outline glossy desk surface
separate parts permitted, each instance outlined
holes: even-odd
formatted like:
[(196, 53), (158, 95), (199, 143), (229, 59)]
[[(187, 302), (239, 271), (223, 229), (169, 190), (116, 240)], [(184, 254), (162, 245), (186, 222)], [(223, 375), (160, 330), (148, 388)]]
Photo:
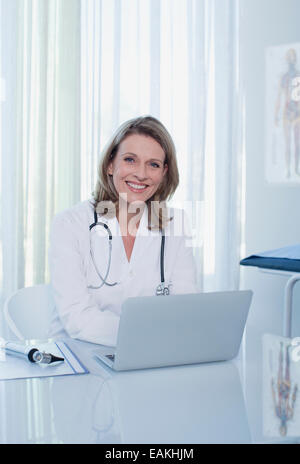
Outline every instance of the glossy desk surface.
[[(250, 351), (246, 333), (238, 359), (226, 362), (115, 373), (93, 358), (94, 345), (74, 340), (68, 340), (70, 346), (90, 372), (89, 374), (60, 377), (0, 381), (0, 443), (128, 443), (175, 444), (218, 443), (261, 443), (298, 442), (300, 435), (300, 398), (296, 397), (293, 407), (293, 417), (288, 417), (286, 430), (280, 433), (280, 420), (277, 414), (279, 398), (276, 389), (280, 388), (276, 365), (277, 355), (271, 361), (275, 382), (273, 391), (270, 379), (264, 377), (261, 337), (253, 338), (255, 349)], [(294, 378), (300, 368), (295, 361), (292, 369)], [(287, 378), (294, 392), (295, 382)], [(292, 401), (292, 392), (284, 401)], [(283, 375), (287, 374), (284, 367)]]

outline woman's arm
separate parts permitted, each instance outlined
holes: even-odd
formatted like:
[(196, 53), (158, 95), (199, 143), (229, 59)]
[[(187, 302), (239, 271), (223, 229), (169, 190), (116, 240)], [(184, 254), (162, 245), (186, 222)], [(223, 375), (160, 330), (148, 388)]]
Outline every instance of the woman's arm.
[(172, 285), (171, 290), (171, 294), (180, 294), (195, 293), (199, 292), (196, 281), (197, 279), (196, 263), (193, 254), (192, 237), (187, 216), (184, 211), (180, 211), (183, 216), (183, 231), (181, 236), (175, 237), (176, 245), (176, 255), (173, 262), (173, 268), (171, 276)]
[(196, 293), (199, 291), (197, 287), (196, 280), (196, 267), (192, 247), (185, 245), (185, 240), (181, 240), (179, 245), (174, 267), (171, 276), (172, 287), (171, 288), (171, 294), (179, 294)]
[(59, 215), (54, 218), (52, 225), (49, 258), (50, 266), (51, 280), (57, 311), (64, 328), (69, 336), (91, 342), (112, 346), (116, 346), (117, 335), (119, 323), (119, 316), (109, 311), (101, 311), (99, 307), (94, 300), (93, 296), (88, 292), (84, 266), (84, 257), (80, 251), (79, 242), (80, 238), (75, 232), (75, 226), (68, 219)]

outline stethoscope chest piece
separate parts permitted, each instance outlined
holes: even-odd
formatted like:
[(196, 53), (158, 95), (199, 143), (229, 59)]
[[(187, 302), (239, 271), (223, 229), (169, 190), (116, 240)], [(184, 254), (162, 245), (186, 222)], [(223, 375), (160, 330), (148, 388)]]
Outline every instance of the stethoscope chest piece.
[(171, 293), (170, 292), (169, 286), (163, 286), (163, 284), (159, 284), (156, 290), (156, 295), (159, 296), (167, 296)]

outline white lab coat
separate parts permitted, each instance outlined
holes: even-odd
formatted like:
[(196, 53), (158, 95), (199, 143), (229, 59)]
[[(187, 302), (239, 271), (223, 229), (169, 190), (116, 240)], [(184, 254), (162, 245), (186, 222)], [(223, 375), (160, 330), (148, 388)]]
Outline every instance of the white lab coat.
[[(49, 335), (53, 337), (69, 336), (96, 343), (112, 346), (116, 345), (117, 335), (122, 304), (126, 298), (137, 296), (153, 296), (160, 281), (160, 261), (161, 235), (159, 231), (148, 231), (147, 226), (147, 208), (144, 210), (137, 233), (131, 257), (129, 263), (127, 258), (117, 219), (106, 219), (98, 217), (99, 221), (107, 223), (113, 235), (112, 242), (111, 267), (107, 281), (119, 283), (111, 287), (105, 285), (95, 291), (87, 286), (99, 286), (101, 281), (95, 269), (90, 252), (90, 239), (92, 238), (93, 252), (98, 269), (103, 277), (106, 273), (109, 256), (108, 234), (103, 226), (97, 226), (90, 232), (89, 227), (94, 221), (94, 213), (92, 201), (87, 200), (55, 216), (52, 225), (49, 256), (51, 279), (56, 308)], [(171, 230), (168, 226), (165, 230), (166, 234), (165, 249), (165, 282), (170, 285), (170, 294), (197, 292), (196, 279), (196, 269), (191, 247), (186, 233), (171, 237)], [(182, 210), (173, 209), (174, 216), (186, 219)]]

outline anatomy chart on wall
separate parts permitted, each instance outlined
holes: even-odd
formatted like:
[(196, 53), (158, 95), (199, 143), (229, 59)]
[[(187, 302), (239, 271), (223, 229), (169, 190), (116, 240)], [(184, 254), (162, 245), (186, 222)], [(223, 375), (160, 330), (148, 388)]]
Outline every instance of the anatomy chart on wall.
[(264, 436), (271, 437), (299, 437), (299, 417), (300, 408), (299, 401), (300, 375), (300, 336), (293, 339), (286, 338), (271, 334), (263, 334), (263, 430)]
[(266, 178), (268, 182), (281, 183), (300, 183), (300, 43), (295, 43), (266, 48), (265, 87), (265, 131), (266, 143), (265, 164)]

